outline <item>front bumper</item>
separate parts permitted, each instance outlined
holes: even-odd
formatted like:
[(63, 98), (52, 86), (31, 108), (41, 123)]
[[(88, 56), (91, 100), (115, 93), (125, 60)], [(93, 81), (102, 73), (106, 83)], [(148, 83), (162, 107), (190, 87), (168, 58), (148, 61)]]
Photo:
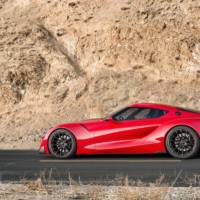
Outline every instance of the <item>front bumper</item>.
[(39, 153), (42, 154), (49, 154), (48, 144), (48, 140), (46, 139), (44, 138), (46, 137), (42, 137), (39, 149), (38, 150)]

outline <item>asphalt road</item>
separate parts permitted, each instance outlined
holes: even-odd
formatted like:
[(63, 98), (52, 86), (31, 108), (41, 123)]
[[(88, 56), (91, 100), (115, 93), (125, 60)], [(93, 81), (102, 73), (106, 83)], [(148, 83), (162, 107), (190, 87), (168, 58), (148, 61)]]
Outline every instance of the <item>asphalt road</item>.
[(164, 184), (175, 186), (187, 186), (191, 185), (196, 186), (200, 186), (200, 156), (194, 159), (186, 160), (178, 160), (166, 155), (125, 155), (121, 156), (117, 155), (99, 156), (83, 156), (67, 160), (60, 160), (52, 158), (48, 156), (38, 154), (36, 151), (14, 150), (0, 150), (0, 181), (5, 182), (23, 180), (34, 180), (40, 177), (44, 180), (63, 181), (74, 181), (82, 183), (113, 184), (117, 185), (122, 183), (125, 177), (128, 177), (129, 183), (138, 185), (141, 181), (144, 184), (157, 183), (160, 181)]

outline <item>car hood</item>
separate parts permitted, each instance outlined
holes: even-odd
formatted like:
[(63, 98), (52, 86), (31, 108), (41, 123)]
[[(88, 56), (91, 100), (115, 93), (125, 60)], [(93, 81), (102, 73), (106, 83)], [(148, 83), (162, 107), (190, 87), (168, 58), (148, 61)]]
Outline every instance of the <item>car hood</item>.
[(75, 124), (75, 126), (80, 125), (88, 126), (96, 124), (100, 124), (105, 121), (101, 118), (96, 118), (94, 119), (90, 119), (76, 122), (72, 122), (60, 124), (56, 126), (57, 128), (60, 127), (74, 126)]
[(74, 128), (78, 126), (82, 126), (88, 130), (92, 130), (91, 131), (103, 126), (105, 122), (106, 121), (101, 118), (97, 118), (95, 119), (90, 119), (82, 121), (77, 122), (73, 122), (69, 123), (60, 124), (53, 128), (52, 130), (54, 130), (58, 128), (69, 128), (69, 130), (73, 130), (71, 129)]
[(81, 121), (78, 123), (82, 124), (86, 124), (84, 125), (91, 124), (101, 122), (104, 120), (101, 118), (93, 118), (95, 119), (90, 119)]
[(103, 127), (105, 122), (106, 121), (101, 118), (97, 118), (99, 119), (91, 119), (83, 121), (80, 122), (80, 125), (84, 126), (86, 129), (91, 131), (94, 130), (98, 129), (99, 127)]

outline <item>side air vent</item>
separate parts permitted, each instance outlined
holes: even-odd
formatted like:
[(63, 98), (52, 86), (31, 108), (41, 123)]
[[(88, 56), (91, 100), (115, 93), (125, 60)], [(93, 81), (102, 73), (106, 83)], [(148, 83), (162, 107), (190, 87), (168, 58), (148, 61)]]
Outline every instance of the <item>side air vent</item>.
[(81, 126), (87, 130), (88, 130), (86, 126), (84, 124), (80, 124)]

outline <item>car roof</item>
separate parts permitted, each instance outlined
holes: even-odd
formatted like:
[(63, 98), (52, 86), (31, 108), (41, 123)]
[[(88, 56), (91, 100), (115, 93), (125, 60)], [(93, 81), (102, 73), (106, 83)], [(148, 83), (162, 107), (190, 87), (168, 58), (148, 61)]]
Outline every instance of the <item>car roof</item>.
[(176, 110), (176, 107), (169, 105), (162, 104), (152, 103), (137, 103), (135, 104), (131, 104), (128, 106), (137, 107), (141, 107), (150, 108), (154, 108), (166, 110)]

